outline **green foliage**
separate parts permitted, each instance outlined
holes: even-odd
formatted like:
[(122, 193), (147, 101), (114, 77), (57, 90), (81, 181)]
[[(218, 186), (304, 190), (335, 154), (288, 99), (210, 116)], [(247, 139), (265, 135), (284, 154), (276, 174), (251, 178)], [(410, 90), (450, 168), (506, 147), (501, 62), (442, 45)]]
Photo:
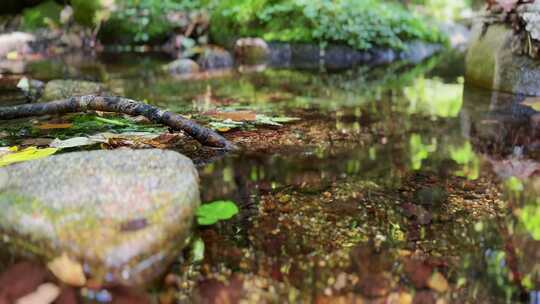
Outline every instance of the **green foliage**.
[(50, 23), (59, 24), (60, 14), (63, 7), (51, 0), (31, 8), (25, 9), (23, 12), (23, 25), (25, 29), (30, 30), (35, 30), (39, 28), (46, 27)]
[(82, 25), (89, 27), (93, 27), (97, 25), (98, 20), (96, 20), (99, 14), (100, 10), (104, 9), (101, 4), (101, 0), (71, 0), (71, 5), (73, 8), (74, 14), (73, 16), (76, 22)]
[(215, 202), (204, 204), (197, 209), (196, 213), (197, 223), (200, 225), (212, 225), (216, 223), (221, 220), (227, 220), (231, 218), (239, 212), (239, 210), (235, 203), (231, 201), (215, 201)]
[(424, 113), (429, 114), (433, 117), (442, 117), (440, 118), (456, 117), (459, 115), (463, 102), (463, 81), (459, 79), (459, 83), (444, 83), (438, 79), (428, 79), (420, 78), (416, 80), (414, 84), (403, 89), (405, 95), (410, 102), (408, 113)]
[(423, 144), (422, 137), (418, 134), (412, 134), (409, 140), (409, 148), (412, 168), (415, 170), (421, 170), (423, 160), (427, 159), (431, 153), (435, 152), (437, 148), (437, 143), (433, 142), (430, 144)]
[(450, 21), (460, 19), (463, 12), (471, 8), (472, 4), (472, 0), (414, 0), (410, 3), (420, 6), (422, 10), (427, 14), (439, 20), (446, 21)]
[(533, 202), (534, 204), (529, 205), (522, 209), (520, 214), (520, 218), (525, 227), (535, 240), (540, 241), (540, 199), (537, 199), (536, 202)]
[(100, 34), (105, 37), (114, 37), (122, 35), (127, 39), (126, 43), (144, 43), (165, 38), (174, 29), (174, 24), (167, 20), (167, 13), (178, 11), (188, 11), (201, 9), (209, 5), (208, 1), (200, 0), (116, 0), (116, 8), (103, 28)]
[(404, 42), (415, 39), (436, 42), (443, 41), (442, 35), (433, 27), (428, 26), (419, 16), (407, 11), (404, 7), (396, 3), (367, 0), (363, 1), (349, 0), (222, 0), (217, 6), (212, 15), (211, 21), (213, 38), (221, 41), (240, 36), (258, 36), (270, 41), (301, 42), (315, 42), (324, 43), (328, 42), (345, 43), (358, 49), (368, 49), (376, 46), (389, 47), (400, 49), (405, 47)]

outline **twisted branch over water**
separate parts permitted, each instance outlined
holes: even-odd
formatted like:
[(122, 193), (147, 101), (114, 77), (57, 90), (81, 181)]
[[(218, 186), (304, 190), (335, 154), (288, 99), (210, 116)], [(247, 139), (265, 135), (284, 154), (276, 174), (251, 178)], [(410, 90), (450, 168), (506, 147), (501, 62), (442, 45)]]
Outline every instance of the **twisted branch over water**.
[(113, 112), (136, 116), (142, 115), (155, 123), (159, 123), (167, 126), (174, 130), (183, 131), (191, 136), (203, 145), (230, 150), (234, 148), (234, 145), (217, 133), (175, 113), (162, 110), (156, 107), (150, 105), (125, 98), (112, 96), (105, 96), (88, 95), (84, 96), (78, 96), (67, 99), (42, 103), (27, 104), (5, 107), (0, 107), (0, 120), (4, 120), (22, 118), (33, 116), (75, 113), (91, 111)]

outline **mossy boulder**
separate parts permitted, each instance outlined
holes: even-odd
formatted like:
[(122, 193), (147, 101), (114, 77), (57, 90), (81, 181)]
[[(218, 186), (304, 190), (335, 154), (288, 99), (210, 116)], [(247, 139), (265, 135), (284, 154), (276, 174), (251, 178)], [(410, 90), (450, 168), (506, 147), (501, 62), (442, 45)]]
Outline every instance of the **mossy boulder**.
[(103, 284), (118, 283), (133, 285), (143, 284), (159, 275), (179, 253), (190, 235), (195, 210), (199, 205), (198, 174), (191, 160), (177, 152), (160, 150), (116, 150), (69, 153), (0, 168), (0, 230), (3, 247), (22, 254), (31, 253), (48, 261), (65, 254), (83, 265), (88, 278)]
[(489, 25), (477, 24), (473, 30), (471, 42), (466, 58), (466, 83), (472, 85), (487, 89), (517, 94), (540, 96), (540, 60), (531, 58), (526, 55), (521, 55), (515, 48), (518, 43), (519, 37), (516, 37), (512, 28), (503, 24), (495, 24)]
[(42, 101), (49, 101), (63, 99), (68, 98), (74, 96), (79, 96), (93, 94), (99, 94), (104, 93), (105, 89), (103, 85), (99, 83), (87, 81), (77, 80), (50, 80), (45, 86), (42, 97)]

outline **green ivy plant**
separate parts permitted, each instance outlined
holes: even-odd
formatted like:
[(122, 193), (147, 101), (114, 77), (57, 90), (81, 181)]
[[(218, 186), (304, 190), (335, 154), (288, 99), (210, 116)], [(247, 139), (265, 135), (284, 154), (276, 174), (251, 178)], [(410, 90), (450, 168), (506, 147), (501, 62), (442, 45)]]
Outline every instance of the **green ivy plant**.
[(403, 6), (398, 3), (374, 0), (223, 0), (218, 3), (211, 17), (212, 37), (218, 41), (225, 41), (229, 38), (251, 36), (261, 37), (270, 41), (297, 42), (344, 43), (361, 50), (369, 49), (375, 47), (388, 47), (396, 49), (405, 49), (405, 42), (416, 39), (432, 42), (444, 42), (444, 37), (435, 27), (428, 24), (423, 17), (409, 11)]

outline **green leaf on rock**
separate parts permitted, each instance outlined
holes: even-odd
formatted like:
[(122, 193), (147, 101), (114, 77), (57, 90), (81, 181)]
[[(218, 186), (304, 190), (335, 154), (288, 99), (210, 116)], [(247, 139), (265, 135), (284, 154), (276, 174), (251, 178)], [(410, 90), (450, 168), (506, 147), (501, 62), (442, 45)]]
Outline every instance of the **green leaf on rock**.
[(0, 167), (19, 162), (33, 160), (46, 157), (51, 155), (55, 153), (58, 149), (52, 148), (39, 149), (35, 147), (30, 147), (23, 150), (19, 151), (15, 148), (10, 148), (9, 153), (5, 154), (0, 157)]
[(239, 210), (235, 203), (231, 201), (214, 201), (214, 202), (202, 205), (198, 208), (196, 212), (197, 222), (200, 225), (212, 225), (216, 223), (221, 220), (227, 220), (231, 218), (239, 212)]

